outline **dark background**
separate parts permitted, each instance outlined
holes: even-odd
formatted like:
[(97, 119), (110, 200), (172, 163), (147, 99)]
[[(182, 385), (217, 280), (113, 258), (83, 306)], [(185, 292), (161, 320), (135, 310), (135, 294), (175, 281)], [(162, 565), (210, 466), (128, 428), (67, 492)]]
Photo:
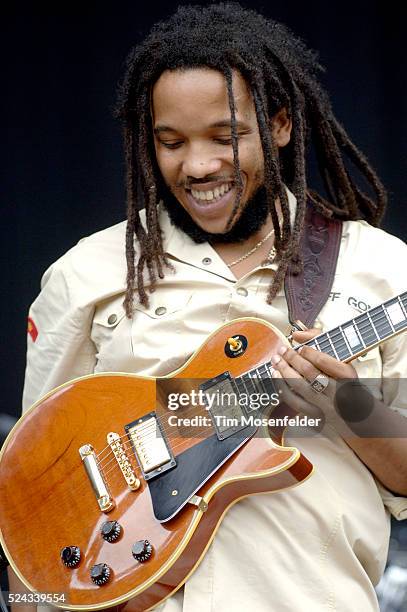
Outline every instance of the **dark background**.
[[(83, 236), (123, 219), (125, 212), (122, 150), (120, 129), (111, 112), (115, 99), (115, 89), (127, 51), (140, 40), (154, 22), (171, 14), (179, 2), (134, 2), (118, 0), (110, 3), (88, 2), (83, 6), (59, 3), (46, 9), (35, 3), (14, 3), (13, 8), (2, 10), (2, 84), (3, 120), (1, 253), (3, 282), (2, 343), (3, 403), (0, 412), (14, 414), (19, 413), (25, 356), (26, 313), (29, 305), (39, 291), (40, 277), (47, 266)], [(287, 24), (320, 53), (320, 60), (327, 70), (323, 80), (333, 99), (334, 109), (356, 143), (367, 155), (389, 189), (391, 202), (383, 227), (405, 240), (407, 233), (406, 202), (407, 121), (405, 111), (407, 100), (405, 49), (406, 9), (395, 2), (372, 1), (368, 2), (333, 1), (301, 2), (286, 0), (282, 2), (243, 2)]]

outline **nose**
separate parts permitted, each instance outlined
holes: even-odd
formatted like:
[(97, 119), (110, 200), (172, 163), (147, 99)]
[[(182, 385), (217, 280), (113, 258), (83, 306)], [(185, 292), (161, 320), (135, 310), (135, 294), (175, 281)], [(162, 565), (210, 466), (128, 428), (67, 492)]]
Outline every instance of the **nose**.
[(222, 167), (222, 161), (213, 155), (213, 151), (206, 150), (204, 146), (200, 146), (190, 147), (186, 152), (182, 165), (182, 171), (186, 176), (196, 178), (203, 178), (209, 175), (219, 173)]

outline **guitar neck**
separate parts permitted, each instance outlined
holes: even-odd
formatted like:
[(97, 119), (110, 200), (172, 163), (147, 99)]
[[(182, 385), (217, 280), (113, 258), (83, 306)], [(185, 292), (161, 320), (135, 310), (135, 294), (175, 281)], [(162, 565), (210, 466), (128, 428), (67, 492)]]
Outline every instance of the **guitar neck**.
[[(407, 292), (403, 293), (328, 331), (297, 347), (308, 346), (325, 353), (343, 362), (350, 361), (356, 357), (365, 353), (383, 342), (407, 329)], [(239, 392), (251, 392), (258, 391), (257, 380), (260, 379), (262, 385), (267, 391), (273, 388), (271, 381), (273, 366), (271, 362), (267, 362), (235, 379)]]
[(306, 345), (328, 354), (343, 362), (347, 362), (379, 345), (384, 341), (404, 331), (407, 327), (407, 291), (397, 296), (336, 327), (331, 330), (320, 335), (305, 343)]

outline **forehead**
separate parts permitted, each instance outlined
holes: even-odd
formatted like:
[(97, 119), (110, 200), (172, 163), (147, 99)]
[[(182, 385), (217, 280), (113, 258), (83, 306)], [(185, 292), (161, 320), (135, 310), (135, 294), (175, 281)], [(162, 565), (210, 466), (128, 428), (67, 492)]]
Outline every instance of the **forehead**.
[[(230, 109), (225, 76), (219, 71), (207, 68), (196, 68), (183, 70), (165, 71), (156, 82), (152, 91), (152, 110), (154, 124), (170, 125), (175, 128), (179, 125), (207, 126), (222, 120), (230, 119)], [(252, 96), (245, 81), (238, 71), (233, 71), (232, 76), (233, 95), (237, 119), (251, 121), (254, 117), (254, 108)]]

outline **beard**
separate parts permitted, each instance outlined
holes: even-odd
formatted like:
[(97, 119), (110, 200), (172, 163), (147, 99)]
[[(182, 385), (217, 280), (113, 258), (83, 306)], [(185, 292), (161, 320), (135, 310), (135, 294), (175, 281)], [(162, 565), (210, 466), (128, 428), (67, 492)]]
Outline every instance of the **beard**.
[(170, 217), (171, 223), (188, 235), (197, 244), (208, 242), (213, 244), (218, 243), (229, 243), (244, 242), (261, 228), (267, 220), (269, 213), (265, 187), (261, 186), (246, 203), (239, 217), (230, 230), (223, 233), (211, 233), (206, 231), (197, 225), (170, 190), (166, 187), (162, 187), (161, 192), (163, 205)]

